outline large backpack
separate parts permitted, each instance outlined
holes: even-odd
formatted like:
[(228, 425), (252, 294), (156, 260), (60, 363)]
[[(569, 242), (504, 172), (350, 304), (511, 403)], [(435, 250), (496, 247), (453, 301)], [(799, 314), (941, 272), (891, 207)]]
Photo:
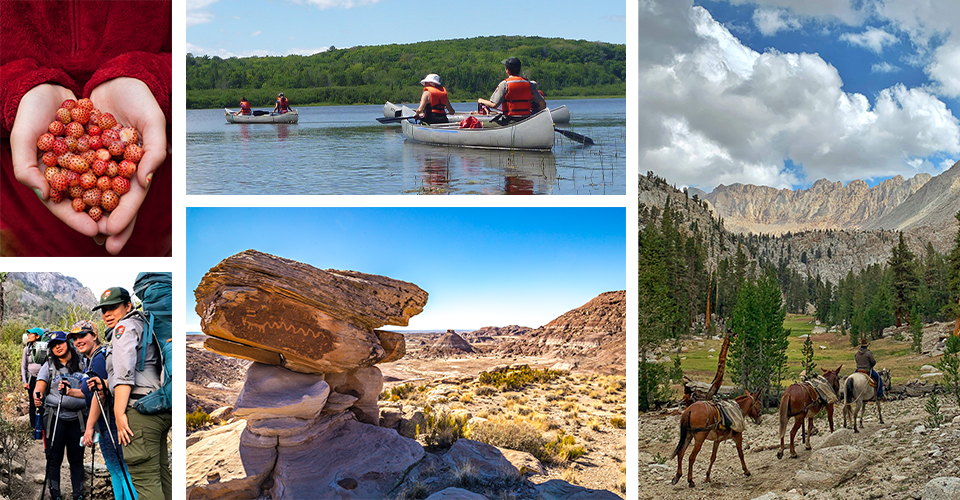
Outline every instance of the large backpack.
[(47, 362), (48, 354), (48, 343), (52, 335), (52, 331), (47, 329), (42, 329), (43, 333), (38, 340), (34, 342), (31, 348), (31, 356), (32, 362), (41, 365)]
[(141, 299), (142, 309), (147, 317), (138, 349), (137, 370), (143, 371), (146, 347), (153, 341), (157, 344), (161, 358), (162, 372), (161, 387), (141, 398), (134, 404), (134, 408), (142, 414), (155, 414), (172, 410), (172, 310), (172, 273), (139, 273), (134, 284), (134, 293)]

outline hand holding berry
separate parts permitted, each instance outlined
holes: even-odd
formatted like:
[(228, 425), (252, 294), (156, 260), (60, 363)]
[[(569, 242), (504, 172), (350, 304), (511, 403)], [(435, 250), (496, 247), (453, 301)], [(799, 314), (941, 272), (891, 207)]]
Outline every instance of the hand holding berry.
[(130, 191), (121, 197), (119, 204), (109, 217), (104, 217), (98, 224), (101, 233), (110, 235), (106, 241), (106, 249), (113, 254), (118, 253), (129, 238), (132, 232), (137, 213), (145, 197), (154, 172), (166, 159), (167, 152), (166, 121), (163, 113), (148, 87), (139, 80), (131, 78), (115, 78), (100, 85), (91, 92), (91, 100), (96, 103), (101, 111), (112, 114), (118, 122), (131, 126), (142, 133), (143, 153), (136, 172), (137, 182), (130, 182)]
[(97, 225), (85, 214), (76, 212), (68, 205), (55, 203), (49, 199), (50, 191), (42, 170), (38, 167), (37, 138), (47, 131), (61, 103), (69, 99), (75, 99), (73, 92), (59, 85), (43, 84), (35, 87), (26, 93), (21, 100), (10, 136), (11, 152), (15, 176), (19, 182), (33, 190), (53, 214), (73, 229), (88, 236), (95, 236), (98, 232)]

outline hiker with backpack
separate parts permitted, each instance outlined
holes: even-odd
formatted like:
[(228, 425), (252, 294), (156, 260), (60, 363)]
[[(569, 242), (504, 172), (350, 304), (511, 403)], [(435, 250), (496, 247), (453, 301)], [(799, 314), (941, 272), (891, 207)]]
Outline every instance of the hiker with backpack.
[(65, 450), (69, 462), (73, 499), (78, 500), (84, 497), (83, 447), (80, 442), (83, 434), (86, 405), (81, 388), (86, 382), (84, 375), (85, 360), (68, 340), (65, 331), (52, 332), (48, 345), (48, 359), (39, 371), (34, 394), (35, 405), (45, 405), (46, 455), (46, 476), (45, 487), (49, 487), (51, 499), (61, 500), (60, 471)]
[(82, 445), (94, 447), (91, 453), (95, 453), (95, 427), (103, 437), (100, 441), (103, 459), (110, 475), (115, 500), (136, 500), (136, 496), (131, 479), (124, 463), (122, 453), (117, 436), (117, 431), (113, 414), (112, 399), (109, 392), (105, 391), (107, 378), (106, 359), (107, 346), (100, 343), (94, 322), (87, 320), (81, 320), (74, 324), (68, 336), (78, 351), (87, 358), (87, 384), (81, 387), (90, 411), (83, 437)]
[[(115, 286), (102, 293), (99, 304), (93, 310), (100, 310), (108, 329), (106, 335), (111, 344), (106, 363), (109, 388), (113, 395), (113, 410), (116, 421), (118, 442), (123, 445), (123, 457), (140, 500), (169, 500), (172, 496), (171, 473), (167, 448), (167, 439), (172, 423), (172, 414), (169, 409), (155, 414), (143, 414), (136, 407), (138, 402), (165, 386), (161, 346), (156, 342), (145, 342), (146, 337), (153, 338), (151, 313), (133, 309), (128, 290)], [(168, 285), (170, 273), (165, 273)]]
[(39, 372), (47, 357), (47, 346), (45, 340), (41, 340), (45, 333), (42, 328), (36, 327), (26, 330), (27, 342), (24, 348), (21, 361), (21, 372), (24, 388), (27, 392), (30, 407), (29, 414), (31, 428), (37, 428), (37, 421), (41, 416), (37, 409), (43, 406), (36, 406), (33, 393)]

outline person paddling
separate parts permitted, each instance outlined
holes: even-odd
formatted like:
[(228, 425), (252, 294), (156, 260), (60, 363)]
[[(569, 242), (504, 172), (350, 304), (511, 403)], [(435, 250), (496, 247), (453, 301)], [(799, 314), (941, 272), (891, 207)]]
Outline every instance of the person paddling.
[(249, 102), (243, 96), (240, 101), (240, 110), (233, 114), (235, 115), (251, 115), (251, 108)]
[(275, 106), (273, 112), (282, 114), (289, 112), (289, 102), (282, 92), (280, 92), (277, 98)]
[(478, 103), (492, 108), (502, 107), (503, 115), (495, 121), (500, 124), (521, 120), (533, 114), (535, 109), (540, 110), (546, 109), (546, 104), (537, 87), (537, 83), (520, 76), (522, 65), (521, 61), (514, 56), (503, 60), (507, 78), (500, 82), (489, 100), (481, 98), (478, 99)]
[(421, 121), (429, 124), (442, 123), (448, 123), (447, 112), (454, 115), (456, 112), (450, 103), (446, 89), (442, 86), (439, 75), (435, 74), (429, 74), (419, 82), (424, 88), (416, 115), (422, 117)]
[(868, 348), (869, 344), (867, 336), (861, 337), (859, 350), (855, 353), (855, 359), (857, 366), (857, 371), (869, 375), (876, 382), (877, 394), (877, 400), (883, 399), (883, 383), (879, 375), (874, 369), (877, 362), (872, 353)]

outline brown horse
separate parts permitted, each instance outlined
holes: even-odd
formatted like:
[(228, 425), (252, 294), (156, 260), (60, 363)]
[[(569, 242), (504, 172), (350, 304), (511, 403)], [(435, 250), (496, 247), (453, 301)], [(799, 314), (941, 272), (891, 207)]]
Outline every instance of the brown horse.
[[(687, 408), (680, 417), (680, 439), (677, 447), (673, 454), (678, 460), (678, 470), (671, 484), (676, 484), (682, 476), (682, 466), (683, 456), (687, 447), (695, 439), (695, 444), (689, 459), (688, 483), (691, 488), (695, 486), (692, 476), (694, 462), (701, 448), (704, 441), (708, 439), (714, 441), (711, 459), (707, 470), (705, 482), (710, 482), (710, 471), (715, 460), (720, 442), (732, 437), (735, 442), (745, 476), (751, 476), (745, 464), (742, 446), (742, 433), (730, 429), (719, 431), (720, 417), (714, 407), (705, 402), (696, 402)], [(761, 400), (758, 393), (752, 393), (745, 390), (745, 395), (736, 398), (735, 400), (743, 415), (751, 417), (758, 426), (761, 422)]]
[[(783, 454), (785, 433), (789, 418), (794, 416), (794, 425), (790, 433), (790, 448), (791, 458), (799, 458), (794, 447), (795, 436), (798, 430), (801, 429), (801, 437), (806, 449), (811, 450), (810, 436), (813, 431), (813, 419), (822, 409), (819, 397), (816, 392), (808, 383), (797, 383), (788, 387), (781, 398), (779, 409), (780, 421), (780, 427), (779, 434), (781, 442), (777, 458), (782, 459)], [(839, 393), (839, 372), (842, 365), (835, 370), (822, 369), (824, 378), (829, 382), (835, 393)], [(826, 404), (830, 432), (834, 432), (834, 424), (833, 415), (834, 403)], [(803, 422), (806, 418), (809, 423), (809, 432)]]

